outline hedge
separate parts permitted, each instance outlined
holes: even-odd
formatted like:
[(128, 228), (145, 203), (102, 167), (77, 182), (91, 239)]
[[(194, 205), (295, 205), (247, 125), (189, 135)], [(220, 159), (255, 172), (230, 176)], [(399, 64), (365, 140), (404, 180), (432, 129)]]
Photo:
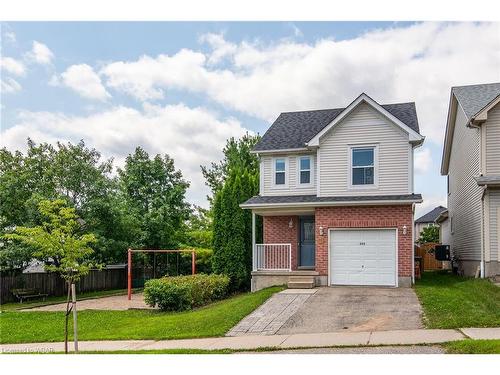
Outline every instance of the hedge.
[(160, 279), (154, 279), (146, 282), (144, 290), (144, 297), (147, 304), (153, 307), (157, 306), (164, 311), (179, 311), (186, 310), (205, 305), (214, 301), (222, 299), (228, 295), (230, 281), (229, 276), (212, 274), (211, 275), (201, 274), (196, 275), (169, 277), (164, 277)]

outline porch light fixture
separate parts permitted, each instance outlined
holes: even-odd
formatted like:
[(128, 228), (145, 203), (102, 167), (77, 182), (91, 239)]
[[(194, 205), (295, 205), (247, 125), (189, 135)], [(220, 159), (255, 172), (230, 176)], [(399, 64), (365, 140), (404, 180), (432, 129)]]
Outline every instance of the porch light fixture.
[(320, 236), (323, 236), (324, 232), (324, 229), (321, 225), (319, 228), (319, 232)]
[(407, 226), (405, 225), (403, 225), (402, 231), (404, 236), (405, 235), (407, 234)]
[(288, 226), (289, 224), (289, 228), (293, 228), (293, 220), (291, 217)]

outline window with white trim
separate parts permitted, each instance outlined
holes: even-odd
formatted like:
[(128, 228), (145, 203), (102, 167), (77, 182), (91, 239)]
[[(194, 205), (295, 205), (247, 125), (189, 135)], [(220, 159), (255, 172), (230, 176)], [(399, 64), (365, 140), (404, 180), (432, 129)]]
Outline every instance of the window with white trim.
[(375, 147), (358, 147), (356, 148), (352, 148), (351, 162), (352, 174), (352, 179), (351, 183), (353, 186), (374, 185), (375, 183)]
[(304, 156), (299, 158), (299, 184), (303, 185), (307, 185), (311, 183), (311, 166), (312, 162), (310, 156)]
[(275, 164), (275, 169), (274, 184), (277, 185), (282, 185), (282, 186), (286, 185), (286, 159), (284, 158), (276, 158), (274, 162)]

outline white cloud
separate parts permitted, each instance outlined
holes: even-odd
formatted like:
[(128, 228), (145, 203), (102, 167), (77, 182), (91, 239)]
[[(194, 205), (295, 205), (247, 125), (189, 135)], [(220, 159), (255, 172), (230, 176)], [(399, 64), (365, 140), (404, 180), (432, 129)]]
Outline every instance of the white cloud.
[[(107, 85), (142, 100), (162, 98), (170, 88), (203, 93), (218, 103), (235, 110), (270, 121), (283, 111), (345, 106), (361, 92), (365, 92), (381, 103), (416, 101), (421, 130), (428, 140), (441, 144), (450, 88), (455, 85), (496, 81), (500, 80), (500, 24), (456, 23), (422, 23), (411, 26), (372, 31), (353, 39), (338, 41), (323, 38), (312, 44), (284, 40), (266, 45), (258, 41), (251, 43), (244, 41), (237, 44), (226, 41), (221, 34), (208, 34), (200, 39), (211, 46), (211, 51), (207, 53), (184, 49), (173, 55), (143, 56), (135, 61), (119, 61), (108, 64), (102, 70)], [(223, 60), (224, 65), (216, 65)]]
[(29, 137), (38, 143), (44, 141), (54, 143), (59, 140), (76, 142), (82, 139), (89, 145), (102, 152), (104, 157), (114, 157), (117, 165), (123, 165), (125, 157), (138, 146), (144, 147), (150, 154), (167, 153), (175, 159), (176, 168), (181, 169), (184, 177), (192, 183), (187, 197), (190, 202), (206, 205), (206, 196), (209, 192), (200, 171), (200, 165), (207, 165), (222, 158), (222, 150), (228, 137), (241, 137), (246, 131), (237, 120), (230, 118), (220, 119), (214, 114), (202, 108), (191, 108), (181, 105), (158, 106), (146, 105), (142, 111), (126, 107), (116, 107), (104, 112), (82, 117), (73, 117), (58, 113), (44, 112), (23, 112), (14, 126), (3, 131), (0, 135), (2, 145), (11, 150), (22, 150), (26, 148), (26, 138)]
[(15, 33), (11, 31), (8, 31), (3, 34), (5, 39), (10, 43), (14, 44), (15, 42), (16, 44), (16, 37)]
[(0, 60), (0, 65), (1, 69), (11, 74), (18, 76), (24, 76), (26, 72), (26, 70), (25, 66), (22, 62), (10, 57), (1, 57)]
[[(65, 72), (61, 74), (61, 80), (64, 85), (73, 90), (83, 97), (96, 100), (105, 100), (111, 97), (102, 84), (100, 78), (89, 65), (85, 64), (71, 65)], [(52, 85), (57, 85), (58, 83), (57, 77), (53, 76), (49, 82)]]
[(437, 196), (427, 195), (423, 194), (423, 203), (419, 204), (416, 205), (415, 214), (415, 218), (417, 218), (425, 214), (438, 206), (448, 207), (447, 206), (447, 201), (446, 197), (441, 196)]
[(2, 94), (14, 93), (20, 91), (21, 91), (22, 87), (17, 81), (9, 77), (1, 80), (1, 90), (0, 90)]
[(27, 54), (28, 58), (34, 62), (43, 65), (49, 65), (54, 57), (54, 55), (51, 50), (44, 44), (37, 41), (33, 41), (32, 50)]
[(418, 174), (423, 174), (427, 173), (432, 165), (432, 158), (430, 149), (426, 148), (416, 149), (414, 156), (414, 164), (415, 172)]

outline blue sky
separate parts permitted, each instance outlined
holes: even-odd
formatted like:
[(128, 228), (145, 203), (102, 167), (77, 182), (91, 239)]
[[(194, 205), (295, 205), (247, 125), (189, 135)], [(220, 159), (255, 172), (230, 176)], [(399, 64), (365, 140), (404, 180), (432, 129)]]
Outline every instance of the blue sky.
[(2, 47), (1, 145), (13, 149), (23, 149), (27, 135), (36, 141), (83, 140), (120, 164), (126, 156), (139, 144), (152, 153), (169, 153), (191, 183), (188, 198), (191, 202), (206, 205), (204, 196), (208, 193), (198, 167), (219, 159), (227, 136), (240, 136), (247, 131), (263, 133), (281, 111), (339, 107), (346, 106), (363, 90), (380, 103), (416, 101), (422, 134), (426, 136), (426, 142), (416, 153), (415, 191), (423, 194), (425, 201), (417, 210), (417, 214), (447, 201), (445, 179), (438, 174), (450, 86), (500, 81), (498, 49), (500, 45), (498, 24), (477, 23), (341, 22), (201, 22), (197, 23), (169, 22), (11, 22), (1, 24)]

